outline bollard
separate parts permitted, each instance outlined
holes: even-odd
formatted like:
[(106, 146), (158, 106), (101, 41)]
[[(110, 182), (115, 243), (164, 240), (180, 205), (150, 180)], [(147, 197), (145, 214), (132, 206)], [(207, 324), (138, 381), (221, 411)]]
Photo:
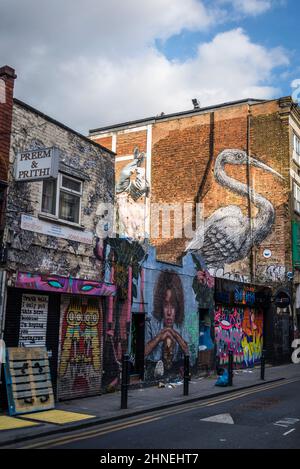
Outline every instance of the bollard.
[(233, 352), (231, 349), (228, 353), (228, 386), (233, 386)]
[(129, 374), (128, 376), (129, 368), (129, 355), (127, 354), (123, 354), (122, 359), (122, 371), (121, 392), (121, 409), (127, 409), (128, 397), (128, 388)]
[(262, 350), (261, 359), (261, 380), (265, 380), (265, 359), (266, 351), (264, 350)]
[(184, 396), (188, 396), (189, 392), (189, 386), (190, 374), (189, 359), (189, 355), (185, 355), (184, 358)]

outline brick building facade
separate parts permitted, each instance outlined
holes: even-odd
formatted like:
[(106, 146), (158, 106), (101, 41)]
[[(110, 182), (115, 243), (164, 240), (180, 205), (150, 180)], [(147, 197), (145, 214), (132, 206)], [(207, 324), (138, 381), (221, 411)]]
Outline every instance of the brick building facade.
[[(156, 248), (158, 260), (180, 265), (183, 254), (187, 247), (201, 255), (211, 275), (217, 278), (241, 282), (246, 285), (264, 285), (272, 288), (274, 299), (279, 290), (294, 298), (299, 281), (297, 267), (293, 261), (292, 246), (298, 243), (292, 236), (292, 223), (298, 223), (300, 211), (297, 204), (300, 196), (300, 175), (300, 113), (297, 105), (288, 97), (269, 101), (247, 100), (170, 115), (164, 115), (92, 130), (89, 138), (116, 152), (116, 186), (130, 197), (130, 188), (139, 175), (135, 169), (143, 168), (142, 174), (149, 188), (148, 192), (141, 193), (137, 201), (144, 209), (134, 212), (128, 203), (129, 216), (119, 211), (129, 225), (128, 232), (132, 234), (134, 227), (130, 223), (133, 214), (141, 219), (135, 222), (135, 227), (142, 227), (144, 234)], [(268, 315), (268, 335), (269, 349), (274, 355), (289, 357), (292, 336), (297, 327), (291, 307), (281, 308), (274, 306), (273, 313)], [(199, 246), (196, 237), (187, 237), (183, 229), (180, 237), (172, 231), (172, 222), (180, 217), (184, 220), (184, 228), (189, 212), (185, 213), (183, 204), (191, 204), (194, 222), (196, 203), (201, 203), (204, 220), (204, 242)], [(159, 218), (155, 204), (178, 204), (182, 213), (171, 211), (171, 236), (153, 236), (153, 227)], [(128, 189), (124, 183), (129, 170), (131, 181)], [(140, 163), (135, 156), (143, 152)]]

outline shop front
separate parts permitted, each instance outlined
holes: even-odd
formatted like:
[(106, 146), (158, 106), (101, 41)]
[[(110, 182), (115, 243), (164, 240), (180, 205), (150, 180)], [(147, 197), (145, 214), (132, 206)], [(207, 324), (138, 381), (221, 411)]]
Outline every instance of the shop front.
[(115, 287), (111, 284), (100, 282), (56, 276), (26, 273), (18, 273), (13, 286), (8, 288), (4, 339), (7, 347), (45, 347), (48, 353), (53, 389), (56, 400), (63, 400), (100, 394), (102, 387), (103, 361), (103, 316), (105, 312), (105, 297), (115, 296)]
[(251, 368), (260, 363), (262, 351), (267, 342), (267, 338), (269, 334), (268, 329), (271, 301), (271, 290), (265, 287), (253, 286), (224, 279), (216, 279), (215, 300), (216, 307), (214, 320), (215, 332), (216, 356), (217, 362), (220, 366), (228, 364), (228, 353), (232, 350), (234, 362), (238, 368)]

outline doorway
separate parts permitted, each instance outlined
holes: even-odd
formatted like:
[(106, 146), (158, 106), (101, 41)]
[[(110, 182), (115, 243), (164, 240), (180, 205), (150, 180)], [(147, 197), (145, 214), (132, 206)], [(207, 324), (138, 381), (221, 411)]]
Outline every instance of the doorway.
[(145, 337), (145, 314), (139, 313), (132, 315), (132, 331), (131, 354), (134, 359), (134, 362), (132, 372), (134, 374), (138, 374), (140, 377), (140, 379), (144, 379), (144, 359)]

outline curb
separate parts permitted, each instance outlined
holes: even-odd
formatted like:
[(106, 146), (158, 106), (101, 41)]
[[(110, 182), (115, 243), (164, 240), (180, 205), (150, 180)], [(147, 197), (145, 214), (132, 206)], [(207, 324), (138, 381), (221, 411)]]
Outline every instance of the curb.
[(16, 437), (7, 439), (6, 441), (0, 441), (0, 447), (13, 444), (20, 443), (57, 434), (69, 433), (74, 431), (92, 427), (95, 426), (144, 414), (150, 413), (154, 411), (161, 410), (199, 401), (210, 399), (221, 396), (232, 394), (245, 390), (258, 387), (264, 385), (286, 380), (286, 378), (275, 378), (277, 379), (268, 380), (247, 386), (237, 388), (208, 395), (195, 397), (190, 399), (182, 399), (177, 402), (171, 402), (168, 404), (154, 406), (134, 411), (105, 418), (96, 418), (87, 422), (70, 424), (67, 426), (47, 431), (37, 434)]

